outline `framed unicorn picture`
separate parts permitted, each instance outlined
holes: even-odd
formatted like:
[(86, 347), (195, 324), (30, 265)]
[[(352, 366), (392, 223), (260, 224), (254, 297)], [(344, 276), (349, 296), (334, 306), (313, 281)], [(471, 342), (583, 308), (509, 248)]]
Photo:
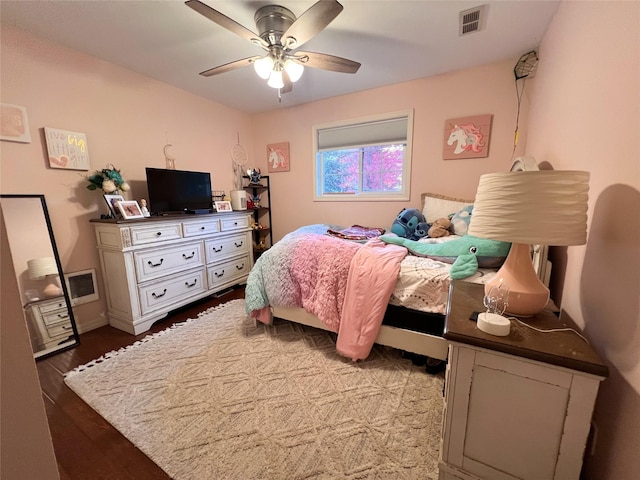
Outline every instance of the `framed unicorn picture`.
[(290, 170), (289, 142), (283, 142), (281, 143), (271, 144), (267, 145), (267, 158), (268, 172), (286, 172)]
[(491, 114), (480, 115), (450, 119), (445, 121), (444, 133), (443, 160), (478, 158), (488, 157), (489, 153), (489, 148), (492, 118)]

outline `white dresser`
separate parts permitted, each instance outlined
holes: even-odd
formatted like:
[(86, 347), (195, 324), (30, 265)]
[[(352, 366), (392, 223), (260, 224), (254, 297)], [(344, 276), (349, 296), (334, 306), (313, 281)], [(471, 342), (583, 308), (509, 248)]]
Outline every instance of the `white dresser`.
[(223, 213), (191, 216), (185, 215), (147, 218), (138, 220), (91, 220), (94, 224), (106, 294), (109, 321), (112, 326), (136, 335), (148, 330), (153, 323), (166, 316), (168, 312), (234, 285), (245, 282), (253, 263), (252, 244), (250, 224), (251, 213), (246, 212)]

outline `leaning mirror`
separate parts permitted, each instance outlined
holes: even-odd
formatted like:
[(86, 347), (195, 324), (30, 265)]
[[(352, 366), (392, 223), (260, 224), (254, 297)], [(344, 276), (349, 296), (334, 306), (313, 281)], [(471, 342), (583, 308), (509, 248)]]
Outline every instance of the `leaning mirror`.
[(79, 338), (63, 274), (44, 195), (0, 195), (1, 219), (3, 223), (2, 233), (7, 239), (27, 324), (35, 357), (40, 358), (77, 345)]

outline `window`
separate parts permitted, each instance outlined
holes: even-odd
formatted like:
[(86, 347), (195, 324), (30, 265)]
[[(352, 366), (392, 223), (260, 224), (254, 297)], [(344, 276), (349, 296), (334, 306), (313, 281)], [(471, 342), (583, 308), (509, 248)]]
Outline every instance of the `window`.
[(315, 177), (315, 200), (324, 201), (336, 201), (409, 200), (410, 195), (411, 147), (413, 112), (407, 111), (328, 125), (314, 126), (313, 131), (316, 156), (314, 173)]

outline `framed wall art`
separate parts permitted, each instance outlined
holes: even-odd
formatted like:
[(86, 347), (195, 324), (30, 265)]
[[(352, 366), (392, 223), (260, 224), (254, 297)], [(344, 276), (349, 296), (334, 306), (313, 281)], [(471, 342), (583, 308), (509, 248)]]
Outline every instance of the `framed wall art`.
[(281, 143), (271, 144), (267, 145), (267, 156), (268, 172), (285, 172), (290, 170), (290, 165), (289, 142), (283, 142)]
[(81, 170), (86, 171), (90, 169), (89, 153), (86, 135), (84, 133), (68, 131), (45, 127), (45, 138), (47, 146), (49, 164), (50, 168)]
[(443, 156), (444, 160), (478, 158), (487, 157), (489, 154), (489, 147), (492, 118), (491, 114), (473, 116), (450, 119), (445, 121), (444, 134)]
[(24, 143), (31, 143), (31, 138), (26, 108), (22, 106), (4, 103), (0, 103), (0, 140), (10, 141)]

